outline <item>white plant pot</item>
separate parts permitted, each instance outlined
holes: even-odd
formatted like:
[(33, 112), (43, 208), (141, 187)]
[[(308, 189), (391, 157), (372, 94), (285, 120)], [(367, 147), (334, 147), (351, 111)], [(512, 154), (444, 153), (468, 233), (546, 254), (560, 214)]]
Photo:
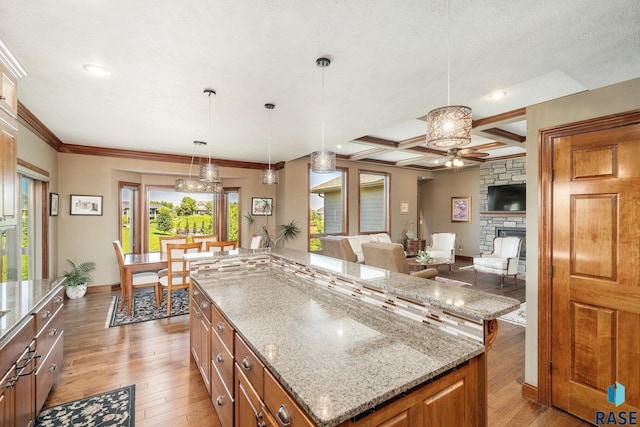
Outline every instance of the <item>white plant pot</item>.
[(67, 286), (66, 289), (66, 294), (69, 299), (76, 299), (81, 298), (85, 295), (87, 288), (87, 284), (85, 283), (86, 284), (81, 284), (77, 286)]

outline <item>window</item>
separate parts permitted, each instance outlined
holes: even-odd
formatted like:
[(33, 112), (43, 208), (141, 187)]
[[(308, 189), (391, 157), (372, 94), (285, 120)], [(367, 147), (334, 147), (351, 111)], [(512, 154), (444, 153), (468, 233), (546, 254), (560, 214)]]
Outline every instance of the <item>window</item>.
[(363, 171), (359, 171), (359, 233), (373, 233), (388, 232), (389, 226), (389, 175), (385, 173)]
[(140, 184), (119, 182), (120, 192), (120, 222), (119, 227), (120, 233), (119, 237), (124, 253), (142, 253), (141, 243), (142, 239), (141, 233), (140, 204)]
[(347, 226), (347, 211), (346, 207), (347, 193), (347, 170), (339, 168), (333, 173), (315, 173), (309, 170), (309, 181), (310, 185), (309, 194), (309, 251), (319, 251), (321, 248), (319, 238), (326, 235), (342, 235), (346, 234)]

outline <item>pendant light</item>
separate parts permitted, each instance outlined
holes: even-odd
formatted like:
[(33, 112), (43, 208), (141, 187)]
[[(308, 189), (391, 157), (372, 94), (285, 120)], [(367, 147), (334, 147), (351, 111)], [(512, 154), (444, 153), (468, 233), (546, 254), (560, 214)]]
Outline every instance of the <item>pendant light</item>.
[(268, 169), (262, 170), (261, 181), (262, 185), (274, 185), (279, 183), (279, 171), (271, 168), (271, 141), (272, 137), (271, 116), (271, 111), (275, 108), (275, 104), (268, 103), (263, 106), (269, 111), (269, 118), (268, 141)]
[(330, 60), (327, 58), (318, 58), (316, 61), (316, 65), (322, 68), (322, 150), (311, 153), (311, 171), (317, 173), (328, 173), (335, 172), (336, 168), (336, 154), (329, 150), (325, 150), (325, 115), (324, 88), (325, 84), (324, 77), (324, 69), (330, 65)]
[[(191, 174), (195, 157), (196, 148), (203, 146), (208, 146), (207, 142), (201, 141), (193, 141), (194, 147), (189, 172), (189, 179), (177, 179), (175, 189), (180, 192), (222, 194), (224, 191), (222, 182), (220, 181), (219, 168), (217, 165), (211, 163), (210, 149), (208, 149), (207, 163), (201, 163), (199, 169), (199, 180), (192, 179)], [(211, 95), (216, 95), (215, 91), (211, 89), (204, 89), (203, 93), (207, 95), (209, 99), (209, 109), (208, 113), (209, 129), (209, 137), (211, 140)]]
[(434, 109), (427, 114), (427, 146), (433, 148), (448, 148), (465, 145), (471, 143), (472, 115), (472, 111), (470, 107), (458, 105), (450, 105), (450, 68), (451, 28), (451, 1), (449, 0), (448, 7), (447, 75), (447, 106)]

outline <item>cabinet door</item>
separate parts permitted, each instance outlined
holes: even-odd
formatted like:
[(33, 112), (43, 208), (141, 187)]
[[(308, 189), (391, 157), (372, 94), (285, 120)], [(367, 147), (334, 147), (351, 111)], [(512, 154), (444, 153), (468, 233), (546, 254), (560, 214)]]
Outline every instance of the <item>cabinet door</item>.
[(16, 426), (33, 426), (35, 419), (35, 361), (33, 358), (35, 351), (29, 348), (23, 354), (18, 363), (19, 368), (17, 380), (14, 385), (15, 395), (15, 408)]
[(194, 358), (195, 362), (199, 369), (208, 392), (211, 394), (211, 384), (210, 380), (211, 376), (210, 339), (211, 328), (209, 320), (203, 314), (198, 304), (192, 298), (191, 305), (190, 333), (191, 351)]
[(15, 392), (12, 384), (12, 380), (15, 370), (11, 368), (0, 381), (0, 426), (14, 426), (15, 413), (14, 412), (14, 400)]
[(0, 63), (0, 108), (4, 110), (14, 118), (17, 118), (17, 81), (12, 74), (10, 74), (6, 68)]
[(0, 178), (1, 182), (0, 207), (0, 222), (15, 222), (15, 205), (17, 166), (17, 155), (16, 132), (7, 125), (0, 122)]

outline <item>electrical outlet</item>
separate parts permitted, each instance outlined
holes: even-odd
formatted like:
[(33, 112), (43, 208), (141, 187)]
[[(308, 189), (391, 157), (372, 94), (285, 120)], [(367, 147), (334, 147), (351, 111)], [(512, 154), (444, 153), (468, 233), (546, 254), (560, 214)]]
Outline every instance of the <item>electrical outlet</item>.
[(458, 250), (463, 250), (463, 245), (461, 244), (458, 245)]

